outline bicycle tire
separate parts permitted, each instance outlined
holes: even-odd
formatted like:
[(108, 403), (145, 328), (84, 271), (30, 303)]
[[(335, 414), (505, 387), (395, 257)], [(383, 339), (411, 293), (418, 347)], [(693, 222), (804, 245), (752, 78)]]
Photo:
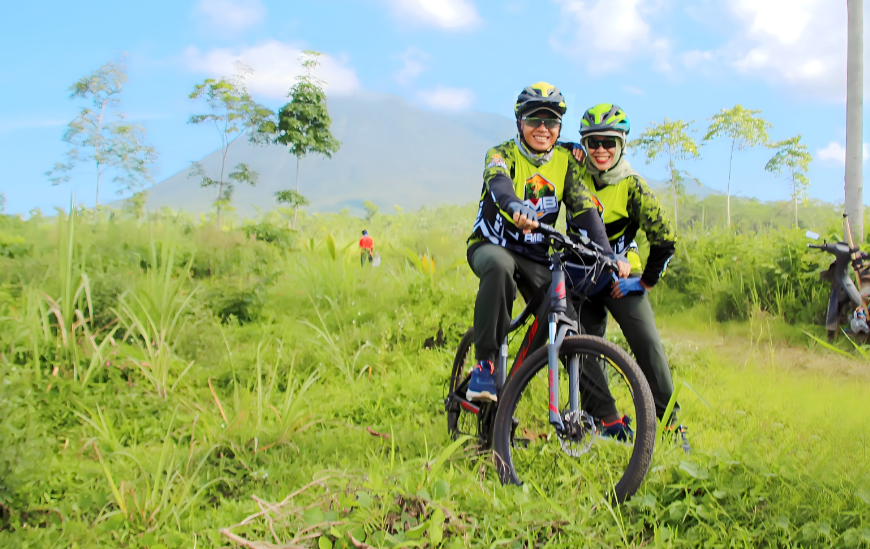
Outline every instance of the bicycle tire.
[[(480, 437), (480, 429), (478, 424), (474, 428), (470, 427), (473, 414), (463, 408), (458, 401), (451, 401), (449, 396), (456, 392), (464, 382), (471, 369), (467, 366), (474, 340), (473, 327), (468, 329), (459, 342), (453, 363), (446, 396), (447, 428), (450, 435), (454, 440), (464, 434)], [(475, 417), (474, 424), (478, 423)]]
[[(494, 455), (499, 476), (503, 484), (522, 485), (514, 460), (514, 445), (525, 450), (516, 454), (538, 461), (527, 467), (539, 467), (541, 463), (550, 477), (565, 469), (557, 460), (567, 459), (578, 479), (598, 477), (603, 482), (612, 502), (623, 503), (636, 492), (648, 472), (654, 447), (656, 422), (652, 395), (645, 377), (636, 362), (623, 350), (604, 339), (586, 335), (566, 337), (559, 353), (564, 365), (571, 356), (582, 357), (600, 364), (606, 359), (608, 372), (611, 367), (618, 373), (613, 377), (618, 384), (625, 380), (623, 405), (629, 398), (633, 404), (635, 434), (631, 445), (605, 440), (596, 445), (592, 436), (586, 452), (596, 451), (589, 459), (567, 458), (547, 417), (546, 378), (548, 360), (546, 348), (538, 349), (528, 357), (510, 378), (501, 394), (493, 432)], [(529, 393), (538, 392), (538, 396), (529, 396), (519, 411), (520, 400), (535, 378), (542, 382)], [(550, 434), (532, 433), (531, 439), (521, 439), (514, 436), (515, 431), (525, 432), (529, 429), (537, 428)], [(537, 416), (531, 423), (521, 413)], [(613, 460), (608, 457), (608, 451), (622, 459)], [(567, 391), (561, 391), (560, 398), (568, 399)], [(608, 380), (609, 390), (613, 391), (613, 382)], [(583, 467), (592, 467), (592, 475)], [(559, 376), (567, 382), (568, 374)], [(553, 450), (553, 440), (558, 450)], [(535, 478), (541, 486), (541, 478)], [(551, 456), (554, 464), (548, 463)], [(537, 376), (543, 369), (543, 376)]]

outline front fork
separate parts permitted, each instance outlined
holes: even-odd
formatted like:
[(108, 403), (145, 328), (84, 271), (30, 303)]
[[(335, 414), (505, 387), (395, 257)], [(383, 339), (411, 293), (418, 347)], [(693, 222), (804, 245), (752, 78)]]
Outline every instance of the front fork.
[[(558, 313), (550, 313), (548, 317), (548, 326), (549, 330), (547, 351), (548, 355), (549, 409), (549, 421), (559, 434), (564, 432), (564, 425), (559, 410), (559, 387), (560, 363), (558, 354), (562, 344), (571, 326), (563, 322), (559, 322)], [(579, 380), (579, 357), (572, 357), (568, 363), (569, 375), (569, 401), (570, 411), (575, 411), (579, 409), (579, 398), (578, 394)]]

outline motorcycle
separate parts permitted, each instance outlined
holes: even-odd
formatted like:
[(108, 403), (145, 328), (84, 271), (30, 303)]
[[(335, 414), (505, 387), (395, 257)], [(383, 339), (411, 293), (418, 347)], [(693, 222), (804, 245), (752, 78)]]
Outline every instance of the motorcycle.
[[(821, 245), (806, 244), (808, 248), (817, 249), (834, 255), (834, 260), (828, 268), (820, 274), (820, 280), (828, 282), (831, 287), (827, 308), (826, 325), (828, 340), (831, 341), (838, 335), (840, 325), (845, 325), (852, 336), (861, 343), (870, 339), (870, 328), (867, 317), (867, 308), (870, 299), (870, 255), (845, 242), (828, 243), (825, 239)], [(856, 275), (860, 289), (853, 282), (849, 273), (850, 264)], [(816, 232), (807, 231), (805, 236), (817, 241), (820, 237)]]

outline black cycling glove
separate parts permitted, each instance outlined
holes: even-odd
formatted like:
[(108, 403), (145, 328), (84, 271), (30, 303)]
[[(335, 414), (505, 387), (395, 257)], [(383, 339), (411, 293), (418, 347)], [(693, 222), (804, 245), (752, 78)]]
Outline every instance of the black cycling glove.
[(508, 204), (508, 213), (512, 215), (515, 213), (519, 213), (521, 215), (525, 215), (528, 219), (533, 220), (538, 220), (538, 216), (536, 211), (529, 206), (523, 203), (515, 201)]

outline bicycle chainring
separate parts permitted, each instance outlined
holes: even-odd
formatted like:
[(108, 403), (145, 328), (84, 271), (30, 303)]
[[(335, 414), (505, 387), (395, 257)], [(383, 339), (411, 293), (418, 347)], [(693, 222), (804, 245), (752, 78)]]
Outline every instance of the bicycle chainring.
[(590, 449), (597, 435), (597, 431), (593, 417), (584, 411), (580, 410), (562, 412), (562, 420), (564, 427), (564, 431), (559, 435), (559, 439), (562, 450), (568, 455), (575, 458), (587, 453)]

